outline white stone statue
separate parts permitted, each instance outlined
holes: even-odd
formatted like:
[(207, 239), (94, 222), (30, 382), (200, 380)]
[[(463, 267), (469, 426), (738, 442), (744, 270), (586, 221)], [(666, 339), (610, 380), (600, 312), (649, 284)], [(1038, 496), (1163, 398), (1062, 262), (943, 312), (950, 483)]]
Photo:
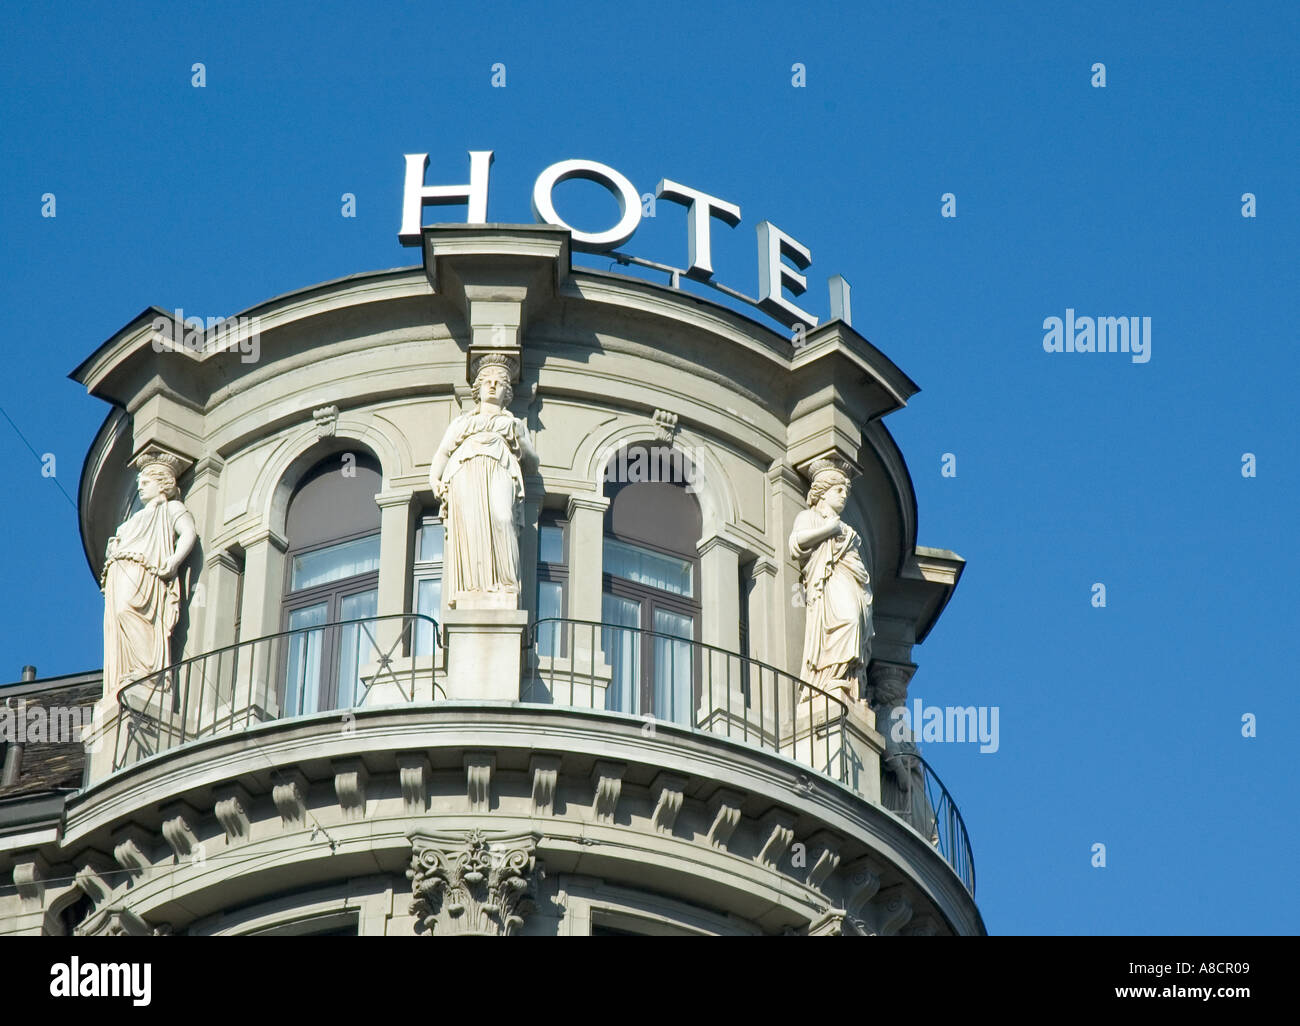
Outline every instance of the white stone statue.
[(513, 397), (511, 381), (516, 363), (507, 355), (489, 354), (476, 362), (472, 388), (476, 398), (475, 411), (455, 417), (446, 431), (431, 464), (430, 483), (441, 504), (445, 531), (444, 584), (449, 608), (517, 608), (520, 585), (519, 535), (522, 525), (524, 487), (522, 463), (535, 464), (537, 457), (525, 422), (506, 410)]
[(816, 460), (810, 468), (812, 483), (807, 496), (807, 509), (796, 515), (789, 541), (790, 553), (800, 566), (806, 614), (802, 676), (806, 682), (845, 700), (859, 700), (874, 635), (870, 579), (860, 554), (860, 536), (839, 518), (848, 499), (849, 479), (844, 468), (828, 460)]
[(126, 520), (108, 542), (102, 584), (105, 600), (104, 631), (104, 696), (114, 702), (123, 686), (171, 665), (170, 639), (179, 617), (181, 597), (178, 573), (198, 539), (194, 519), (178, 497), (176, 478), (183, 464), (180, 458), (152, 447), (134, 461), (138, 469), (138, 493), (144, 507)]

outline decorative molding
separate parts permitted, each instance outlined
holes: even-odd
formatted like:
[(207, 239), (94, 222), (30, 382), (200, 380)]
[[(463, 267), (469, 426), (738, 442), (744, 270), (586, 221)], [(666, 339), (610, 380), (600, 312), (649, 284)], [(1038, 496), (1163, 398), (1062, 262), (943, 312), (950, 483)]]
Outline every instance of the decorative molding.
[(12, 878), (20, 899), (20, 906), (29, 907), (34, 904), (39, 908), (43, 903), (45, 888), (44, 879), (49, 867), (45, 860), (34, 854), (15, 863), (12, 872)]
[(279, 771), (275, 776), (280, 780), (272, 787), (272, 798), (281, 817), (283, 826), (299, 825), (305, 824), (306, 812), (306, 800), (309, 793), (309, 785), (304, 775), (298, 770)]
[(249, 811), (252, 806), (252, 800), (245, 789), (237, 784), (229, 784), (214, 790), (214, 814), (224, 830), (227, 844), (249, 835), (250, 824)]
[(809, 925), (806, 936), (844, 936), (846, 916), (843, 910), (831, 909)]
[(598, 822), (613, 823), (621, 793), (623, 776), (626, 771), (626, 763), (600, 760), (596, 762), (592, 772), (592, 779), (594, 786), (593, 811)]
[(418, 919), (417, 932), (426, 931), (431, 935), (508, 936), (517, 933), (526, 918), (536, 907), (534, 888), (543, 875), (535, 857), (537, 834), (493, 836), (477, 829), (458, 836), (411, 834), (412, 853), (407, 876), (412, 882), (412, 899), (408, 911)]
[(910, 922), (900, 933), (904, 936), (938, 936), (938, 927), (933, 917), (929, 916), (923, 916)]
[(395, 488), (390, 490), (381, 492), (375, 495), (375, 502), (381, 509), (409, 507), (414, 503), (414, 489), (399, 489)]
[(878, 896), (872, 903), (872, 907), (875, 912), (876, 931), (878, 935), (887, 936), (896, 934), (912, 919), (913, 907), (900, 888), (891, 888)]
[(578, 494), (570, 494), (567, 499), (566, 512), (566, 519), (574, 520), (576, 512), (587, 511), (603, 516), (610, 504), (610, 499), (604, 496), (597, 496)]
[(867, 932), (862, 923), (864, 910), (878, 892), (880, 885), (879, 871), (875, 863), (869, 857), (862, 857), (847, 866), (842, 875), (846, 880), (844, 904), (851, 920), (861, 933)]
[(146, 831), (136, 825), (129, 825), (113, 838), (113, 857), (115, 862), (131, 876), (141, 873), (152, 864), (149, 853), (153, 845), (153, 839)]
[(220, 569), (235, 574), (239, 573), (241, 569), (241, 561), (227, 549), (221, 549), (210, 554), (206, 554), (204, 558), (205, 566), (205, 571)]
[(687, 778), (661, 771), (652, 783), (651, 790), (654, 802), (652, 821), (655, 829), (658, 833), (671, 834), (675, 823), (684, 802), (684, 791), (688, 782)]
[(559, 756), (534, 754), (530, 760), (529, 767), (532, 783), (532, 815), (538, 817), (552, 817), (555, 813), (555, 804), (561, 760)]
[(76, 886), (97, 906), (109, 897), (115, 888), (102, 875), (110, 872), (107, 861), (97, 853), (92, 852), (84, 856), (81, 866), (76, 872), (74, 878)]
[(696, 547), (697, 553), (702, 559), (716, 548), (721, 548), (724, 552), (736, 557), (737, 563), (747, 551), (746, 546), (721, 534), (714, 534), (700, 541)]
[(810, 844), (817, 844), (821, 849), (816, 859), (809, 870), (807, 881), (808, 885), (819, 890), (830, 875), (838, 867), (841, 860), (839, 840), (828, 831), (819, 831), (808, 839)]
[(366, 791), (368, 783), (368, 772), (362, 759), (356, 758), (335, 761), (332, 765), (334, 773), (334, 785), (337, 798), (345, 819), (364, 819), (366, 810)]
[(467, 752), (464, 757), (464, 765), (466, 776), (467, 795), (471, 813), (478, 814), (488, 814), (491, 808), (491, 782), (496, 763), (496, 754), (485, 752)]
[(890, 662), (882, 660), (872, 660), (868, 668), (868, 680), (870, 687), (871, 705), (885, 710), (906, 702), (908, 686), (917, 669), (915, 664)]
[(335, 436), (337, 428), (339, 409), (337, 405), (330, 405), (312, 410), (312, 415), (315, 426), (317, 438), (319, 440)]
[(758, 856), (760, 862), (774, 869), (778, 868), (793, 840), (796, 817), (785, 809), (771, 809), (760, 821), (763, 840)]
[(726, 789), (718, 789), (709, 800), (707, 808), (713, 818), (707, 835), (707, 839), (712, 848), (728, 849), (729, 842), (742, 817), (742, 808), (745, 797), (743, 793)]
[(655, 437), (657, 441), (669, 444), (672, 443), (679, 429), (678, 416), (674, 413), (661, 409), (655, 409), (652, 419), (655, 429)]
[(74, 934), (81, 936), (151, 936), (161, 934), (163, 928), (155, 929), (131, 910), (118, 906), (102, 909), (76, 928)]
[(400, 787), (402, 792), (405, 812), (411, 815), (421, 815), (426, 811), (431, 770), (431, 766), (427, 756), (422, 753), (400, 753), (397, 757)]
[(169, 804), (161, 810), (162, 819), (161, 830), (164, 838), (177, 859), (189, 856), (199, 844), (195, 829), (200, 817), (198, 811), (183, 800)]

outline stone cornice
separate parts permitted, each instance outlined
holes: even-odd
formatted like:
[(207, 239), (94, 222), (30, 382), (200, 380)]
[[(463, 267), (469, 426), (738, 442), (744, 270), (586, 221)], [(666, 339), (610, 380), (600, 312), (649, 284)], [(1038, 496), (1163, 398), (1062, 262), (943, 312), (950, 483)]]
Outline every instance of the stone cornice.
[[(978, 911), (952, 869), (927, 842), (898, 819), (843, 787), (771, 752), (663, 723), (647, 738), (639, 719), (599, 712), (518, 705), (485, 707), (476, 703), (444, 702), (397, 709), (356, 710), (355, 732), (340, 734), (335, 713), (267, 723), (237, 734), (208, 739), (164, 753), (92, 786), (70, 801), (62, 848), (73, 853), (98, 842), (184, 793), (196, 794), (233, 780), (265, 776), (269, 767), (328, 766), (335, 759), (364, 759), (374, 778), (392, 773), (395, 794), (399, 752), (427, 752), (437, 772), (460, 765), (465, 749), (495, 752), (500, 773), (518, 761), (521, 774), (537, 749), (554, 751), (565, 766), (592, 766), (592, 759), (629, 766), (624, 777), (644, 774), (647, 781), (662, 773), (698, 780), (742, 794), (761, 808), (784, 808), (813, 833), (812, 825), (844, 839), (839, 855), (847, 862), (868, 854), (891, 866), (931, 901), (959, 934), (983, 933)], [(578, 769), (584, 780), (592, 773)], [(620, 830), (615, 819), (608, 829)]]

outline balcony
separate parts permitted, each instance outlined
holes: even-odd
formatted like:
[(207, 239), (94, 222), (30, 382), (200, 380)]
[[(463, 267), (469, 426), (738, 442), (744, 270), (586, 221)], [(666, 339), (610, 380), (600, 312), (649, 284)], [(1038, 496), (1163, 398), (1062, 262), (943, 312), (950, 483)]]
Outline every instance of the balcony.
[[(568, 707), (616, 714), (639, 721), (642, 736), (652, 736), (662, 723), (774, 753), (851, 789), (910, 825), (939, 852), (973, 896), (975, 881), (973, 854), (961, 814), (947, 789), (921, 755), (906, 754), (905, 783), (880, 767), (880, 740), (859, 710), (781, 670), (734, 652), (661, 632), (589, 621), (549, 618), (531, 624), (524, 636), (519, 704)], [(119, 694), (111, 769), (115, 772), (199, 739), (244, 731), (266, 722), (334, 711), (347, 723), (352, 709), (440, 702), (449, 697), (438, 623), (424, 615), (370, 617), (287, 631), (199, 655), (128, 685)]]

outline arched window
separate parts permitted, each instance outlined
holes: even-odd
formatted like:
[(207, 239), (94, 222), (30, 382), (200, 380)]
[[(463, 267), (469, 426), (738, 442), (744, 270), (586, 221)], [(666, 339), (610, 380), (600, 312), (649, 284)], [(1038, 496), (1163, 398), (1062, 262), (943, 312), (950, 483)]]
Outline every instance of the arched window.
[(289, 716), (357, 705), (364, 693), (361, 670), (375, 658), (370, 627), (363, 621), (376, 615), (380, 538), (380, 513), (374, 497), (381, 489), (382, 477), (378, 463), (367, 454), (345, 453), (325, 458), (302, 478), (289, 502), (286, 529), (289, 544), (282, 627), (287, 631), (284, 690), (280, 697), (283, 714)]
[(697, 638), (701, 602), (697, 546), (703, 526), (699, 504), (686, 486), (693, 477), (681, 454), (667, 447), (641, 445), (624, 448), (607, 468), (605, 492), (611, 503), (606, 511), (603, 559), (602, 648), (614, 674), (606, 693), (606, 708), (691, 724), (696, 703), (698, 667), (691, 642)]

